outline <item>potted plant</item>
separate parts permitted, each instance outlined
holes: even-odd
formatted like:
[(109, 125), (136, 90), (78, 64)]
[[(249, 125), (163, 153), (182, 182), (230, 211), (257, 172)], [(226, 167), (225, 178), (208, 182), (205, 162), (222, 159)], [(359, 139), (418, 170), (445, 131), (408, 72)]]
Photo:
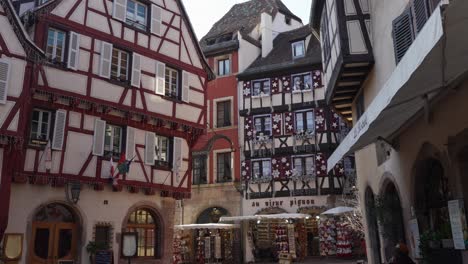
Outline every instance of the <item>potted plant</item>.
[(89, 241), (86, 247), (86, 250), (89, 255), (90, 263), (94, 263), (94, 257), (97, 251), (102, 250), (107, 250), (108, 248), (108, 246), (103, 243), (99, 243), (94, 241)]

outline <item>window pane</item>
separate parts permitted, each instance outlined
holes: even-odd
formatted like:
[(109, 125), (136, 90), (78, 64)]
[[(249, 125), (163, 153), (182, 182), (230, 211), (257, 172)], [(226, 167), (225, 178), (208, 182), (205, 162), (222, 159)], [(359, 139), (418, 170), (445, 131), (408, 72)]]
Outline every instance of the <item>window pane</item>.
[(259, 82), (255, 82), (253, 85), (253, 95), (260, 95), (261, 89), (261, 83)]
[(49, 29), (48, 33), (47, 46), (46, 53), (50, 59), (51, 58), (52, 58), (54, 48), (55, 36), (55, 31), (53, 29)]
[(260, 162), (254, 162), (253, 165), (253, 175), (256, 179), (257, 178), (261, 176), (260, 171)]
[(269, 81), (264, 81), (263, 84), (263, 90), (262, 92), (267, 95), (268, 94), (270, 94), (270, 81), (268, 80)]
[(296, 113), (296, 128), (297, 132), (302, 132), (304, 130), (303, 121), (303, 114), (302, 112), (300, 113)]
[(262, 162), (263, 170), (263, 177), (270, 177), (271, 175), (271, 170), (270, 165), (271, 167), (270, 161), (264, 161)]
[(225, 74), (224, 67), (224, 62), (223, 60), (219, 60), (218, 63), (218, 75), (222, 76), (223, 75)]
[(311, 89), (312, 87), (312, 78), (310, 74), (306, 74), (305, 76), (304, 74), (304, 89)]
[(269, 117), (265, 117), (264, 120), (265, 132), (270, 132), (271, 130), (271, 118)]
[(294, 169), (295, 169), (297, 174), (300, 175), (304, 174), (303, 173), (302, 162), (302, 158), (295, 158), (294, 161)]
[(310, 111), (306, 113), (307, 123), (307, 131), (309, 132), (313, 132), (315, 130), (314, 117), (313, 113), (314, 112)]
[(121, 139), (122, 129), (119, 127), (114, 127), (113, 144), (113, 151), (116, 153), (120, 153), (121, 147)]
[(127, 3), (127, 17), (126, 17), (128, 20), (135, 21), (135, 2), (130, 0), (128, 0)]
[(226, 60), (224, 60), (224, 65), (225, 73), (224, 73), (225, 75), (230, 74), (230, 60), (228, 59)]
[(108, 125), (106, 125), (105, 140), (105, 145), (104, 149), (107, 151), (111, 151), (112, 150), (111, 146), (112, 134), (112, 126)]
[(313, 175), (314, 173), (314, 161), (313, 157), (307, 157), (305, 162), (306, 168), (306, 174), (309, 175)]
[(255, 118), (255, 131), (257, 132), (261, 132), (262, 130), (262, 119), (260, 118)]

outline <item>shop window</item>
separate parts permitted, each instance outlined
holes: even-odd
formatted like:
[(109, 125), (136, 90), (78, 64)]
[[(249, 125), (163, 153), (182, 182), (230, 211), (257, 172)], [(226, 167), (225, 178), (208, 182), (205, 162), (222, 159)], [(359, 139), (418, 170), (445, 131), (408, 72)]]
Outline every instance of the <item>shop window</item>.
[(216, 62), (218, 62), (218, 76), (222, 76), (229, 75), (231, 73), (230, 68), (230, 59), (228, 58), (224, 58), (226, 59), (220, 59)]
[(267, 115), (269, 116), (260, 116), (254, 117), (254, 120), (255, 132), (257, 136), (267, 135), (271, 135), (272, 126), (271, 121), (271, 116)]
[(314, 112), (312, 111), (304, 111), (302, 112), (296, 112), (295, 115), (295, 125), (296, 125), (295, 129), (297, 133), (301, 134), (305, 133), (309, 134), (313, 134), (315, 131), (315, 127)]
[(251, 177), (255, 180), (267, 178), (271, 178), (271, 160), (267, 159), (263, 159), (265, 160), (255, 160), (252, 162), (252, 166), (253, 170), (252, 169), (253, 177)]
[(129, 58), (130, 56), (128, 52), (115, 48), (113, 48), (112, 51), (111, 73), (111, 78), (123, 82), (129, 80), (128, 67), (129, 69)]
[(231, 154), (232, 153), (229, 152), (225, 153), (218, 153), (217, 156), (217, 182), (220, 183), (228, 182), (232, 180), (231, 171)]
[(178, 90), (179, 84), (179, 71), (170, 67), (166, 66), (165, 69), (165, 95), (169, 97), (176, 98), (178, 98), (178, 94), (179, 94)]
[(195, 185), (203, 184), (207, 184), (207, 173), (206, 169), (207, 157), (206, 155), (198, 155), (193, 157), (193, 163), (192, 167), (193, 169), (192, 175), (193, 173), (193, 182), (191, 182)]
[(158, 248), (162, 245), (158, 245), (158, 238), (160, 231), (157, 225), (157, 220), (152, 213), (147, 209), (138, 209), (131, 213), (127, 223), (126, 232), (134, 232), (138, 233), (138, 241), (137, 258), (151, 258), (158, 257)]
[(270, 93), (270, 80), (268, 79), (264, 79), (266, 80), (262, 80), (254, 81), (253, 84), (253, 90), (252, 95), (254, 96), (269, 95)]
[(305, 42), (306, 41), (302, 40), (300, 41), (299, 41), (292, 43), (292, 55), (294, 59), (304, 57), (305, 55)]
[(228, 100), (227, 101), (217, 102), (216, 105), (216, 119), (217, 119), (216, 123), (216, 127), (218, 127), (218, 128), (231, 126), (231, 102), (232, 101)]
[(30, 139), (30, 143), (36, 145), (46, 145), (50, 138), (51, 130), (52, 113), (53, 112), (39, 109), (34, 109), (33, 111), (31, 123)]
[(121, 151), (122, 153), (123, 137), (123, 129), (122, 127), (109, 124), (106, 124), (105, 136), (104, 151), (106, 156), (112, 156), (117, 158), (120, 157)]
[(148, 9), (147, 5), (144, 4), (137, 1), (131, 0), (127, 0), (126, 19), (126, 23), (139, 29), (144, 30), (145, 30), (146, 32), (148, 23), (147, 19), (148, 15)]
[(315, 175), (314, 166), (314, 157), (312, 156), (303, 156), (299, 157), (294, 157), (293, 159), (293, 163), (295, 176), (311, 176)]
[(311, 90), (312, 86), (312, 77), (310, 73), (306, 73), (308, 74), (293, 75), (292, 77), (293, 83), (293, 91), (298, 91)]

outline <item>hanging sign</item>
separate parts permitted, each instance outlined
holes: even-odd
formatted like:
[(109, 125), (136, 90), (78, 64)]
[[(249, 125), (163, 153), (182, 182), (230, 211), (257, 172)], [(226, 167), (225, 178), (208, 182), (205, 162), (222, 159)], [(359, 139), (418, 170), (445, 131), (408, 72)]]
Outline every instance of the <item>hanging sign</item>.
[(215, 259), (220, 259), (222, 258), (221, 249), (221, 237), (219, 236), (215, 236)]
[(411, 246), (411, 247), (413, 250), (413, 257), (417, 259), (418, 259), (422, 258), (420, 250), (420, 239), (419, 228), (417, 219), (413, 219), (411, 220), (410, 220), (408, 225), (409, 227), (411, 242), (410, 240)]
[(459, 200), (453, 200), (448, 202), (448, 211), (449, 211), (451, 227), (453, 240), (455, 249), (461, 250), (465, 250), (465, 238), (463, 230), (467, 229), (466, 228), (466, 221), (465, 217), (463, 201)]
[(204, 241), (205, 256), (206, 257), (204, 258), (209, 260), (211, 257), (211, 244), (210, 237), (205, 237), (204, 239), (205, 243)]

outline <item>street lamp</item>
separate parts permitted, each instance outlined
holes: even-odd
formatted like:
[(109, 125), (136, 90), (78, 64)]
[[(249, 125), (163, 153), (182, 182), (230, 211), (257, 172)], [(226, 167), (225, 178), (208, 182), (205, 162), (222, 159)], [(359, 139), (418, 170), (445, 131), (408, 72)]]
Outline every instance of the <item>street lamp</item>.
[(81, 185), (79, 181), (73, 181), (75, 182), (68, 183), (65, 190), (66, 192), (66, 196), (68, 201), (72, 202), (73, 204), (77, 204), (77, 203), (79, 200), (81, 189)]

